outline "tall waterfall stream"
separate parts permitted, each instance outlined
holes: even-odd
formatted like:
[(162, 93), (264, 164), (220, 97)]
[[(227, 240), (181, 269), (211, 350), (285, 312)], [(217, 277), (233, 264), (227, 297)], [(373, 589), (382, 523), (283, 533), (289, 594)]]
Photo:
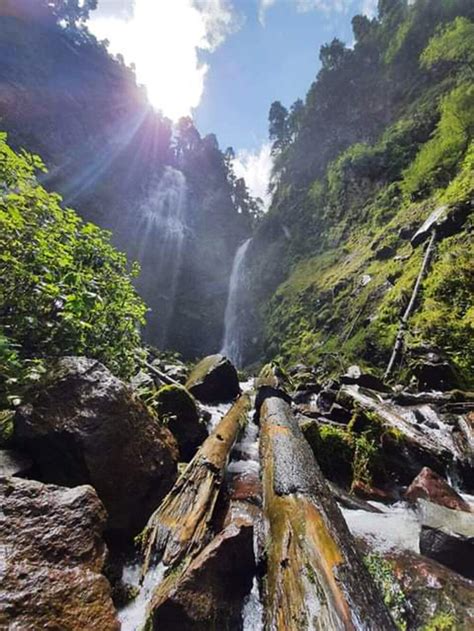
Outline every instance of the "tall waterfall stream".
[(252, 239), (248, 239), (240, 245), (236, 252), (232, 268), (229, 285), (229, 289), (224, 321), (225, 329), (221, 353), (227, 357), (239, 368), (242, 366), (242, 344), (244, 331), (242, 325), (243, 314), (241, 312), (241, 293), (245, 286), (245, 259), (247, 251)]
[(149, 327), (153, 327), (153, 333), (160, 345), (165, 342), (173, 314), (183, 254), (183, 246), (188, 229), (186, 225), (187, 189), (186, 179), (182, 172), (171, 167), (166, 167), (158, 182), (151, 190), (139, 209), (136, 218), (136, 224), (129, 228), (137, 234), (134, 240), (138, 245), (136, 257), (142, 269), (139, 281), (154, 289), (149, 303), (153, 306), (149, 319)]

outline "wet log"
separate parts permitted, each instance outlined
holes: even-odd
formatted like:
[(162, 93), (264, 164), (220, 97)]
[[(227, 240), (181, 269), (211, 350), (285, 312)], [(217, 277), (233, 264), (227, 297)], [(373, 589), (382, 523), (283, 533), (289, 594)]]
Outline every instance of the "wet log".
[(260, 419), (261, 425), (261, 440), (260, 445), (263, 474), (264, 511), (268, 528), (267, 551), (267, 571), (265, 596), (265, 629), (273, 631), (282, 631), (290, 629), (314, 629), (337, 630), (364, 629), (376, 631), (384, 630), (388, 631), (396, 628), (356, 549), (354, 540), (288, 404), (280, 398), (267, 398), (262, 406)]
[(209, 533), (209, 526), (224, 477), (225, 470), (231, 449), (247, 419), (250, 403), (249, 397), (242, 395), (205, 441), (174, 486), (150, 519), (142, 535), (142, 548), (144, 552), (143, 574), (147, 573), (151, 560), (161, 555), (164, 565), (176, 565), (187, 555), (191, 557), (201, 551), (205, 544)]
[[(445, 468), (455, 456), (462, 460), (463, 456), (458, 450), (452, 437), (450, 438), (447, 433), (439, 434), (440, 438), (430, 427), (415, 422), (412, 418), (417, 407), (399, 407), (389, 401), (380, 401), (356, 387), (352, 386), (342, 386), (342, 392), (347, 395), (364, 410), (375, 413), (384, 425), (400, 432), (406, 441), (412, 444), (419, 452), (422, 458), (424, 452), (428, 458), (434, 458), (438, 464), (437, 468)], [(429, 466), (428, 462), (422, 464)]]

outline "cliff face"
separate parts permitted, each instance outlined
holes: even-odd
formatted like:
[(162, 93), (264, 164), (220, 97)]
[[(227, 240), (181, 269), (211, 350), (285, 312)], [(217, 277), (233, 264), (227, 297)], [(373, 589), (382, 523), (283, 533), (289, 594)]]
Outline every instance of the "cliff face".
[(254, 305), (248, 331), (247, 363), (262, 356), (279, 357), (286, 363), (304, 361), (334, 369), (355, 361), (383, 370), (387, 364), (402, 317), (408, 306), (428, 241), (412, 237), (434, 211), (443, 207), (434, 250), (405, 332), (404, 353), (395, 369), (404, 371), (417, 353), (435, 347), (448, 355), (465, 379), (474, 358), (472, 343), (472, 315), (468, 295), (473, 290), (470, 212), (473, 188), (474, 85), (472, 80), (474, 8), (470, 1), (440, 2), (418, 1), (410, 5), (401, 0), (390, 4), (380, 3), (378, 19), (354, 18), (355, 47), (351, 50), (336, 41), (321, 50), (322, 69), (295, 117), (295, 107), (273, 135), (275, 159), (275, 189), (272, 206), (254, 237), (247, 262), (253, 279), (249, 294)]
[(213, 136), (201, 138), (190, 121), (183, 121), (176, 127), (149, 107), (143, 90), (137, 86), (133, 72), (119, 60), (111, 58), (104, 47), (82, 27), (63, 29), (49, 13), (30, 0), (22, 0), (9, 11), (0, 11), (0, 118), (13, 148), (23, 147), (42, 156), (49, 170), (42, 181), (48, 188), (62, 193), (64, 204), (73, 206), (85, 218), (113, 231), (113, 239), (116, 245), (142, 264), (142, 273), (137, 284), (142, 295), (151, 308), (146, 333), (148, 341), (161, 347), (180, 351), (188, 358), (214, 351), (221, 341), (229, 277), (234, 252), (249, 230), (249, 217), (238, 211), (229, 179), (228, 165)]

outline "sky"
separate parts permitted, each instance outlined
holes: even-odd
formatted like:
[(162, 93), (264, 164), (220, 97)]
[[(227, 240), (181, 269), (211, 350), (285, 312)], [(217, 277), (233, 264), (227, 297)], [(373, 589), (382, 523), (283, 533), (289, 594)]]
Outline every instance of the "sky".
[(99, 0), (98, 10), (93, 12), (89, 27), (100, 39), (109, 39), (111, 52), (122, 54), (127, 62), (135, 64), (138, 81), (146, 86), (151, 103), (173, 120), (191, 114), (201, 135), (215, 133), (222, 149), (232, 145), (236, 153), (234, 168), (238, 176), (244, 176), (252, 194), (262, 197), (268, 205), (267, 190), (271, 167), (271, 156), (268, 141), (268, 112), (272, 102), (279, 99), (287, 108), (298, 98), (304, 97), (319, 68), (319, 47), (337, 37), (348, 45), (352, 44), (351, 18), (358, 13), (374, 16), (378, 0)]

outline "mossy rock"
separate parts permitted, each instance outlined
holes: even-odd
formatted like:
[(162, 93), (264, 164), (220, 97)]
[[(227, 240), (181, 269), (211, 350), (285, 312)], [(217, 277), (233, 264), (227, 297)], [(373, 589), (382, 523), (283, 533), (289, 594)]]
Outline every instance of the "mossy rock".
[(195, 398), (204, 403), (215, 403), (231, 401), (237, 397), (240, 393), (239, 381), (237, 371), (230, 361), (224, 355), (216, 354), (207, 357), (200, 361), (193, 370), (185, 386)]
[(157, 412), (161, 421), (165, 422), (177, 440), (179, 447), (181, 460), (188, 462), (194, 455), (199, 447), (208, 435), (204, 425), (201, 421), (194, 397), (183, 386), (173, 385), (168, 385), (162, 387), (157, 393), (155, 399)]
[(302, 431), (312, 450), (318, 463), (326, 477), (345, 486), (349, 486), (352, 480), (353, 463), (354, 455), (354, 447), (352, 438), (349, 432), (343, 429), (329, 425), (319, 425), (317, 421), (313, 420), (309, 420), (304, 422), (301, 426)]

